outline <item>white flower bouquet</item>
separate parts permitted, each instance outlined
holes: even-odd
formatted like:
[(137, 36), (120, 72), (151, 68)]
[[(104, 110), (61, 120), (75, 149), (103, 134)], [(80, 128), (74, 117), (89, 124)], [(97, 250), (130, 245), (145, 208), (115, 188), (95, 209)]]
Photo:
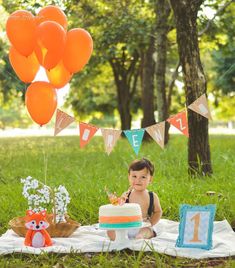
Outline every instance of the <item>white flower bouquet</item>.
[[(66, 188), (61, 185), (57, 188), (52, 189), (48, 186), (29, 176), (27, 178), (21, 179), (21, 183), (23, 183), (23, 190), (22, 195), (27, 199), (28, 203), (28, 209), (37, 212), (41, 211), (46, 210), (51, 207), (53, 213), (47, 215), (47, 219), (50, 224), (48, 231), (52, 237), (67, 237), (73, 233), (80, 225), (79, 223), (70, 219), (67, 214), (67, 207), (70, 202), (69, 194)], [(18, 235), (23, 236), (25, 235), (26, 231), (24, 224), (24, 217), (18, 217), (13, 219), (9, 222), (10, 226)]]

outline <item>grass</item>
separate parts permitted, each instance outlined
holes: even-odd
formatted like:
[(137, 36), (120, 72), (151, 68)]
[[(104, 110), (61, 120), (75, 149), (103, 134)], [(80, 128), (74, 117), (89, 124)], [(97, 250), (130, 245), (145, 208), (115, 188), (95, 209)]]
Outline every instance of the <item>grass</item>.
[[(105, 186), (120, 194), (128, 188), (127, 169), (129, 163), (136, 157), (126, 138), (120, 140), (109, 157), (105, 154), (103, 141), (101, 137), (96, 137), (83, 149), (79, 149), (79, 137), (41, 137), (19, 138), (0, 138), (0, 234), (4, 233), (8, 227), (8, 221), (15, 216), (24, 215), (27, 205), (26, 201), (22, 195), (22, 186), (19, 179), (30, 175), (51, 186), (65, 185), (69, 192), (72, 200), (69, 206), (69, 215), (84, 225), (96, 223), (98, 219), (98, 210), (100, 205), (107, 203), (107, 199), (104, 190)], [(194, 205), (217, 204), (216, 220), (227, 219), (230, 223), (235, 217), (235, 185), (234, 181), (235, 161), (235, 136), (211, 136), (210, 140), (213, 169), (214, 173), (212, 177), (205, 177), (190, 179), (187, 174), (187, 140), (184, 136), (173, 135), (168, 146), (163, 150), (154, 142), (144, 143), (137, 158), (148, 157), (155, 165), (156, 171), (153, 184), (148, 188), (158, 193), (163, 210), (163, 218), (179, 221), (179, 205), (185, 203)], [(56, 254), (43, 254), (39, 256), (20, 254), (13, 254), (0, 257), (0, 267), (51, 267), (57, 265), (56, 267), (155, 267), (194, 267), (206, 267), (210, 266), (225, 267), (235, 267), (235, 262), (231, 259), (226, 259), (195, 261), (186, 259), (174, 258), (156, 253), (122, 251), (114, 253), (60, 255)], [(216, 191), (215, 196), (207, 196), (206, 191)]]

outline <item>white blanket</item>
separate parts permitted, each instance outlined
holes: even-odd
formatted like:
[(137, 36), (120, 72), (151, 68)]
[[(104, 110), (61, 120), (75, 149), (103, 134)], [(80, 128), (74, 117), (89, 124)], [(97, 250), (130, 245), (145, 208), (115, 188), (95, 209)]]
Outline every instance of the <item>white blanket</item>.
[(159, 223), (154, 228), (157, 234), (157, 237), (147, 240), (130, 240), (126, 243), (122, 244), (115, 242), (111, 242), (106, 235), (106, 231), (97, 229), (97, 225), (87, 226), (82, 226), (76, 230), (73, 235), (68, 238), (53, 238), (53, 246), (44, 248), (33, 248), (24, 246), (24, 238), (18, 236), (11, 230), (9, 230), (0, 237), (0, 254), (7, 254), (17, 252), (39, 254), (43, 251), (48, 252), (66, 253), (73, 252), (93, 252), (112, 251), (126, 249), (126, 248), (137, 251), (154, 251), (174, 256), (198, 259), (205, 258), (226, 257), (235, 255), (235, 234), (229, 224), (226, 220), (222, 221), (214, 222), (213, 242), (213, 246), (212, 250), (208, 250), (183, 248), (179, 248), (175, 247), (176, 240), (178, 235), (178, 229), (179, 223), (169, 220), (161, 219)]

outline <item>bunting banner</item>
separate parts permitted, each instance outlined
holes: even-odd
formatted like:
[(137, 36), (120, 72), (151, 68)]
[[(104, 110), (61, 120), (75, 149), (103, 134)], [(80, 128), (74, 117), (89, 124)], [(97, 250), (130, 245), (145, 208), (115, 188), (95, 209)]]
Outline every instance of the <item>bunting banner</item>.
[(142, 141), (144, 135), (145, 129), (138, 129), (134, 130), (124, 130), (124, 132), (129, 142), (134, 150), (136, 154), (137, 155), (140, 149), (140, 148)]
[(204, 94), (197, 99), (191, 104), (188, 107), (188, 108), (201, 115), (207, 118), (208, 119), (212, 120), (211, 114), (208, 106), (207, 99), (205, 94)]
[(56, 118), (55, 127), (54, 136), (55, 136), (65, 128), (69, 126), (71, 123), (75, 121), (75, 120), (76, 119), (71, 116), (58, 109), (57, 108)]
[(168, 122), (175, 127), (181, 131), (185, 136), (189, 137), (188, 129), (187, 116), (186, 111), (187, 110), (183, 111), (167, 119)]
[[(162, 149), (164, 149), (165, 137), (165, 122), (168, 121), (172, 125), (182, 132), (185, 136), (189, 137), (188, 129), (187, 114), (186, 110), (172, 116), (165, 121), (149, 126), (145, 128), (130, 130), (125, 130), (123, 131), (135, 153), (138, 154), (141, 146), (145, 130)], [(106, 153), (109, 155), (112, 151), (118, 140), (121, 136), (122, 130), (109, 129), (101, 128), (85, 123), (79, 121), (80, 143), (80, 147), (82, 148), (89, 143), (92, 138), (100, 128), (103, 137), (105, 149)], [(187, 107), (193, 111), (211, 120), (211, 115), (207, 101), (206, 94), (203, 94), (191, 104)], [(75, 121), (75, 118), (58, 109), (57, 110), (55, 127), (54, 136), (55, 136), (65, 128)]]
[(88, 144), (91, 139), (95, 134), (99, 128), (95, 127), (96, 126), (91, 125), (81, 122), (79, 123), (80, 137), (80, 148), (82, 148), (87, 144)]
[(165, 133), (165, 121), (158, 123), (154, 125), (150, 126), (146, 128), (145, 128), (149, 135), (159, 144), (162, 149), (164, 149)]
[(108, 155), (110, 154), (114, 147), (118, 139), (119, 139), (122, 132), (121, 130), (109, 129), (102, 129), (101, 127), (101, 132), (104, 140), (105, 150)]

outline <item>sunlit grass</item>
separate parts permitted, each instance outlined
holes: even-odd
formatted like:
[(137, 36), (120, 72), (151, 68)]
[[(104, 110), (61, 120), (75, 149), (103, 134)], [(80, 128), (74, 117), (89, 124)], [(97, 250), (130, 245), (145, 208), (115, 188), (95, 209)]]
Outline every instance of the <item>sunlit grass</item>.
[[(0, 234), (4, 233), (8, 227), (8, 221), (15, 216), (24, 215), (27, 208), (27, 203), (21, 193), (23, 189), (19, 179), (31, 176), (51, 186), (65, 185), (69, 192), (72, 200), (69, 206), (69, 213), (72, 218), (83, 224), (92, 224), (98, 221), (98, 210), (99, 206), (108, 202), (104, 190), (105, 186), (120, 194), (128, 188), (127, 171), (128, 164), (137, 157), (126, 139), (120, 139), (110, 156), (106, 155), (102, 138), (96, 137), (82, 150), (79, 146), (79, 136), (75, 137), (45, 137), (23, 138), (0, 138), (0, 204), (1, 208), (0, 219)], [(154, 182), (149, 188), (158, 193), (163, 210), (163, 217), (172, 220), (179, 220), (179, 205), (183, 203), (194, 205), (217, 204), (216, 220), (227, 219), (230, 223), (235, 217), (235, 209), (234, 205), (235, 193), (234, 175), (235, 171), (235, 138), (231, 136), (211, 136), (210, 140), (211, 144), (212, 163), (214, 172), (212, 177), (189, 179), (187, 171), (187, 137), (173, 135), (169, 144), (163, 151), (155, 142), (143, 143), (138, 158), (147, 157), (155, 164), (156, 172), (154, 176)], [(167, 263), (174, 263), (174, 267), (182, 267), (182, 260), (176, 259), (155, 253), (148, 254), (135, 252), (125, 252), (95, 254), (91, 257), (86, 254), (74, 254), (62, 256), (54, 254), (39, 256), (16, 254), (0, 258), (0, 265), (10, 260), (14, 267), (31, 267), (51, 267), (62, 260), (66, 267), (76, 267), (76, 263), (80, 263), (81, 267), (88, 267), (99, 264), (100, 267), (136, 267), (143, 266), (150, 267), (154, 263), (158, 263), (158, 267), (167, 267)], [(206, 196), (208, 190), (217, 192), (214, 196)], [(43, 258), (46, 258), (46, 266), (42, 266)], [(184, 259), (185, 264), (189, 262)]]

